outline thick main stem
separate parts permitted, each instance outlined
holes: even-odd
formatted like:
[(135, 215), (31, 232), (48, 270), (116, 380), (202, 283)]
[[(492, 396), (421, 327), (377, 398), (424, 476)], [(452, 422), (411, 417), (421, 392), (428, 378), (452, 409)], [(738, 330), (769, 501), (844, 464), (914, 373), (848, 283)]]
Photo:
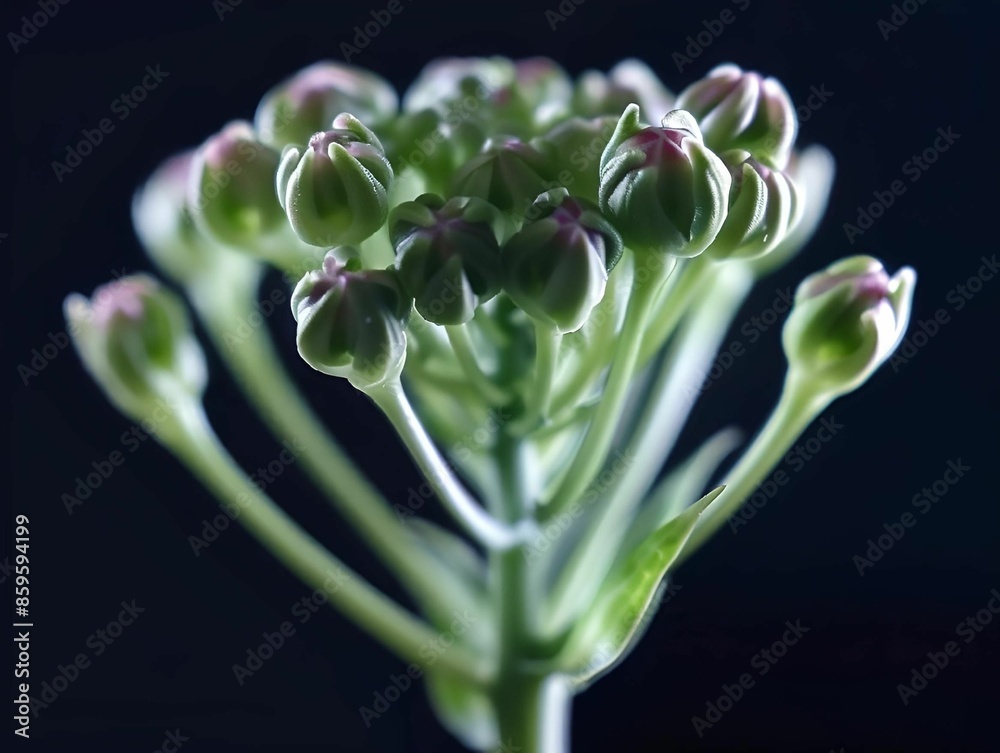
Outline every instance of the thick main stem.
[[(498, 675), (493, 691), (499, 731), (496, 751), (527, 753), (569, 753), (569, 718), (572, 694), (567, 679), (558, 675), (546, 674), (534, 653), (537, 648), (537, 612), (540, 590), (534, 580), (530, 562), (521, 548), (491, 553), (491, 564), (499, 624), (500, 646)], [(524, 476), (523, 444), (505, 433), (498, 440), (497, 455), (501, 473), (504, 517), (510, 526), (527, 520), (533, 506), (528, 498), (528, 483)]]

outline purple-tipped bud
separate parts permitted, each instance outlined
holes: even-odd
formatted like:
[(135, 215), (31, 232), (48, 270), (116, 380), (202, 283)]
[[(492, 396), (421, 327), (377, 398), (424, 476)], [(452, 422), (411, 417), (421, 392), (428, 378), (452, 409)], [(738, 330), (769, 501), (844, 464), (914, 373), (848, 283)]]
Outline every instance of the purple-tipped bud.
[(670, 254), (681, 257), (695, 257), (711, 244), (721, 228), (728, 210), (728, 198), (732, 179), (725, 163), (703, 144), (697, 125), (688, 113), (676, 110), (664, 117), (662, 127), (645, 127), (640, 123), (638, 105), (630, 105), (620, 119), (617, 128), (601, 157), (600, 206), (619, 230), (627, 246), (636, 250)]
[(289, 144), (305, 145), (313, 134), (330, 129), (334, 118), (342, 112), (352, 112), (363, 121), (375, 124), (386, 122), (395, 116), (398, 108), (398, 97), (390, 84), (380, 77), (362, 68), (334, 62), (324, 61), (310, 66), (298, 72), (269, 91), (262, 99), (255, 116), (255, 126), (262, 141), (279, 149)]
[(190, 150), (171, 157), (161, 164), (134, 196), (132, 206), (132, 217), (135, 230), (148, 256), (172, 279), (186, 283), (209, 268), (216, 260), (216, 251), (196, 227), (187, 205), (188, 188), (195, 150)]
[(405, 325), (413, 303), (405, 293), (394, 269), (380, 270), (363, 269), (355, 262), (342, 263), (338, 258), (353, 256), (350, 252), (341, 254), (334, 250), (327, 254), (321, 269), (306, 274), (295, 288), (291, 301), (292, 311), (297, 322), (297, 344), (300, 355), (313, 368), (324, 373), (347, 378), (356, 388), (364, 390), (399, 378), (405, 359), (406, 346)]
[(515, 138), (499, 138), (488, 141), (482, 152), (464, 165), (454, 177), (452, 187), (452, 194), (482, 198), (504, 212), (519, 214), (554, 182), (555, 166), (534, 147)]
[(895, 349), (903, 337), (908, 322), (916, 274), (908, 266), (890, 278), (880, 262), (870, 257), (857, 256), (844, 259), (805, 279), (797, 289), (794, 306), (784, 326), (782, 337), (791, 372), (826, 391), (840, 395), (860, 385)]
[(333, 120), (334, 129), (314, 134), (304, 149), (297, 146), (287, 146), (276, 175), (277, 194), (294, 231), (303, 242), (316, 246), (327, 246), (358, 243), (372, 235), (384, 224), (388, 211), (388, 191), (393, 179), (393, 172), (379, 139), (353, 115), (342, 113)]
[(735, 149), (744, 149), (759, 161), (770, 167), (783, 170), (787, 165), (798, 127), (796, 114), (787, 91), (776, 79), (763, 77), (755, 72), (747, 72), (735, 65), (727, 64), (716, 67), (706, 77), (687, 88), (678, 97), (676, 106), (692, 113), (699, 123), (706, 145), (719, 153)]
[(131, 275), (99, 287), (89, 299), (79, 294), (69, 295), (63, 305), (70, 335), (85, 367), (119, 409), (133, 418), (141, 418), (162, 398), (170, 399), (183, 395), (199, 400), (206, 386), (207, 374), (204, 354), (194, 336), (191, 323), (180, 299), (148, 275)]
[(559, 332), (572, 332), (582, 328), (593, 309), (603, 298), (609, 274), (620, 258), (623, 248), (620, 235), (603, 216), (597, 206), (585, 200), (570, 196), (564, 188), (542, 194), (528, 210), (526, 223), (505, 245), (502, 252), (504, 288), (513, 301), (530, 316), (551, 326)]
[(472, 318), (478, 306), (495, 296), (500, 290), (500, 242), (506, 224), (501, 212), (480, 198), (456, 197), (446, 202), (432, 194), (424, 194), (413, 201), (403, 203), (393, 209), (389, 222), (390, 236), (397, 254), (396, 267), (405, 289), (415, 300), (415, 307), (424, 319), (442, 325), (462, 324)]
[(797, 187), (786, 173), (766, 167), (750, 156), (748, 152), (738, 150), (721, 155), (729, 168), (733, 179), (730, 193), (728, 214), (720, 232), (705, 253), (715, 259), (740, 258), (747, 259), (759, 257), (773, 250), (792, 231), (802, 215), (803, 205)]
[(197, 151), (193, 161), (188, 188), (188, 206), (200, 230), (222, 244), (259, 255), (266, 255), (261, 249), (271, 237), (283, 234), (287, 228), (284, 213), (274, 193), (274, 176), (280, 160), (278, 152), (259, 141), (248, 123), (235, 121), (205, 142)]

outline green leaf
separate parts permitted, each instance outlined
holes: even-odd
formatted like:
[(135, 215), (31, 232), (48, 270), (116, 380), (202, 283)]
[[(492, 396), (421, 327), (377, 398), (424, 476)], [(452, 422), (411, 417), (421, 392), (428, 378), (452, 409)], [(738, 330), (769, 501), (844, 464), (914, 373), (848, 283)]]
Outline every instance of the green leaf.
[(681, 513), (688, 505), (706, 486), (724, 458), (734, 450), (742, 440), (743, 434), (735, 428), (726, 428), (713, 435), (671, 472), (650, 494), (647, 501), (631, 526), (622, 548), (622, 552), (630, 552), (647, 536), (649, 531), (658, 529)]
[(484, 751), (492, 749), (500, 738), (500, 733), (493, 701), (481, 688), (461, 681), (442, 673), (431, 671), (425, 676), (428, 695), (432, 708), (443, 726), (463, 744), (470, 749)]
[(657, 529), (622, 559), (605, 580), (589, 612), (572, 631), (558, 660), (561, 670), (567, 672), (578, 685), (589, 685), (623, 659), (635, 644), (659, 603), (657, 596), (665, 576), (681, 551), (704, 509), (726, 488), (720, 485), (681, 514)]

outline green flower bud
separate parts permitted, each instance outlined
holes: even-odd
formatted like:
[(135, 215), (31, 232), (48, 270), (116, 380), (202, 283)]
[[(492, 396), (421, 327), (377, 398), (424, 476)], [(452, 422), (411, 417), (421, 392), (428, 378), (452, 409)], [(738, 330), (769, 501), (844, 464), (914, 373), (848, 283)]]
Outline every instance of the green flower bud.
[(504, 212), (520, 213), (553, 184), (554, 166), (536, 148), (515, 138), (489, 139), (481, 153), (465, 164), (454, 177), (452, 187), (453, 195), (470, 196), (484, 199)]
[(408, 294), (415, 299), (415, 307), (424, 319), (437, 324), (448, 325), (464, 323), (472, 318), (478, 306), (494, 297), (500, 290), (500, 240), (503, 236), (505, 221), (500, 212), (481, 198), (455, 197), (446, 202), (432, 194), (424, 194), (414, 201), (402, 203), (392, 211), (389, 222), (390, 236), (397, 255), (396, 266), (401, 281)]
[(784, 326), (782, 338), (791, 374), (828, 393), (843, 394), (860, 385), (892, 353), (903, 338), (908, 322), (916, 276), (912, 268), (906, 267), (890, 278), (879, 261), (871, 257), (855, 256), (838, 261), (823, 271), (807, 277), (797, 289), (794, 306)]
[(604, 295), (609, 274), (621, 257), (623, 246), (620, 235), (603, 216), (597, 206), (583, 199), (571, 197), (565, 189), (556, 189), (541, 195), (528, 210), (525, 225), (503, 246), (502, 259), (505, 290), (513, 301), (532, 318), (547, 323), (561, 333), (573, 332), (581, 328)]
[(797, 118), (788, 93), (775, 78), (763, 78), (757, 73), (744, 71), (736, 65), (726, 64), (716, 67), (703, 79), (691, 85), (678, 96), (676, 107), (691, 112), (698, 121), (706, 144), (717, 152), (739, 149), (746, 149), (759, 161), (772, 168), (785, 169), (797, 132)]
[(550, 126), (569, 115), (573, 89), (571, 80), (563, 68), (549, 58), (537, 57), (514, 61), (514, 82), (493, 92), (488, 103), (498, 116), (494, 132), (531, 135)]
[(185, 284), (202, 274), (215, 263), (218, 251), (197, 229), (187, 205), (187, 194), (194, 154), (193, 149), (173, 156), (160, 165), (135, 195), (132, 204), (132, 215), (134, 228), (148, 256), (171, 278)]
[(565, 182), (566, 187), (572, 189), (573, 194), (597, 203), (600, 180), (600, 159), (615, 129), (618, 117), (606, 116), (590, 119), (575, 117), (562, 122), (542, 136), (533, 140), (532, 144), (554, 164), (568, 165), (571, 179)]
[(611, 115), (617, 117), (631, 103), (639, 103), (641, 117), (648, 122), (657, 122), (667, 113), (676, 108), (673, 95), (646, 64), (636, 59), (627, 59), (620, 62), (607, 74), (596, 71), (586, 71), (578, 79), (573, 97), (573, 110), (576, 114), (588, 117)]
[(578, 77), (573, 91), (572, 108), (574, 113), (585, 118), (593, 118), (601, 116), (615, 116), (616, 120), (619, 114), (630, 104), (638, 100), (637, 92), (614, 82), (604, 73), (594, 70), (586, 70)]
[(258, 141), (249, 124), (241, 121), (230, 123), (220, 132), (207, 140), (197, 151), (193, 161), (188, 189), (188, 205), (199, 229), (208, 236), (227, 246), (234, 247), (265, 258), (270, 257), (274, 245), (287, 237), (284, 213), (274, 193), (274, 178), (280, 159), (278, 151)]
[(285, 148), (276, 178), (278, 196), (294, 231), (303, 242), (316, 246), (326, 246), (358, 243), (375, 233), (385, 222), (388, 211), (387, 193), (393, 180), (393, 172), (379, 139), (353, 115), (342, 113), (333, 120), (334, 129), (314, 134), (305, 149), (293, 145)]
[(793, 150), (786, 172), (799, 195), (800, 217), (791, 227), (785, 238), (781, 240), (775, 248), (764, 256), (749, 260), (748, 264), (757, 278), (768, 274), (783, 266), (796, 255), (808, 242), (815, 232), (826, 211), (835, 173), (835, 162), (830, 152), (821, 146), (813, 145), (800, 152)]
[(427, 109), (433, 109), (445, 115), (457, 110), (467, 115), (477, 112), (493, 91), (510, 86), (516, 81), (517, 75), (515, 64), (508, 58), (498, 56), (489, 58), (440, 58), (429, 63), (422, 70), (403, 98), (403, 110), (407, 113), (414, 113)]
[(136, 419), (144, 418), (162, 400), (181, 396), (200, 400), (206, 385), (207, 373), (204, 354), (193, 333), (191, 323), (180, 299), (149, 276), (140, 274), (121, 278), (96, 289), (91, 299), (73, 293), (64, 301), (64, 311), (70, 335), (85, 367), (113, 403), (125, 414)]
[(676, 102), (676, 96), (666, 87), (655, 73), (646, 63), (634, 58), (622, 60), (610, 70), (610, 79), (617, 87), (634, 91), (638, 95), (636, 101), (640, 107), (642, 116), (650, 122), (658, 122), (668, 113), (676, 109), (683, 109)]
[(355, 113), (363, 122), (382, 123), (394, 118), (398, 109), (398, 97), (392, 86), (381, 77), (362, 68), (325, 60), (303, 69), (274, 87), (262, 99), (255, 114), (255, 127), (263, 142), (280, 149), (289, 144), (306, 145), (313, 134), (330, 129), (334, 118), (342, 112)]
[(704, 145), (697, 125), (689, 114), (683, 111), (670, 112), (663, 120), (661, 128), (640, 125), (638, 106), (633, 104), (622, 115), (615, 132), (601, 158), (599, 200), (601, 208), (612, 220), (628, 246), (636, 250), (670, 254), (681, 257), (692, 257), (699, 254), (712, 243), (725, 221), (732, 178), (723, 161)]
[(428, 189), (444, 193), (448, 189), (453, 174), (465, 163), (480, 152), (487, 139), (485, 132), (479, 123), (473, 119), (458, 120), (441, 115), (435, 110), (428, 109), (398, 119), (387, 132), (387, 136), (382, 140), (397, 177), (410, 167), (419, 171), (425, 179)]
[(759, 257), (774, 249), (793, 229), (802, 215), (803, 205), (797, 187), (787, 174), (767, 168), (741, 149), (721, 155), (733, 175), (727, 217), (716, 239), (704, 253), (715, 259)]
[(355, 259), (341, 262), (355, 253), (349, 249), (342, 253), (335, 249), (327, 254), (321, 269), (308, 273), (299, 281), (292, 295), (291, 306), (297, 325), (297, 343), (299, 354), (313, 368), (324, 373), (347, 378), (358, 389), (365, 390), (396, 379), (402, 371), (406, 350), (405, 325), (413, 303), (405, 293), (394, 270), (363, 270)]

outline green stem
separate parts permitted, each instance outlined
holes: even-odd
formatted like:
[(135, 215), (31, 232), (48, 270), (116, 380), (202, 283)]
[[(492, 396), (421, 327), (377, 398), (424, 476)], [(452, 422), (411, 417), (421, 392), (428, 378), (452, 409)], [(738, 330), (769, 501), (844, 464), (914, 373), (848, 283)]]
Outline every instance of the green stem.
[(806, 381), (796, 378), (795, 372), (788, 372), (779, 402), (766, 423), (749, 448), (723, 480), (727, 489), (706, 509), (677, 562), (684, 560), (700, 548), (735, 512), (780, 461), (788, 450), (806, 428), (831, 401), (831, 397), (818, 392)]
[[(551, 402), (551, 416), (560, 417), (567, 411), (575, 409), (593, 387), (594, 383), (606, 368), (609, 361), (608, 355), (613, 348), (613, 338), (617, 322), (616, 312), (620, 293), (616, 274), (609, 282), (605, 297), (592, 313), (589, 321), (601, 323), (584, 325), (594, 330), (591, 342), (584, 344), (568, 380), (558, 389)], [(618, 272), (625, 266), (620, 264), (614, 272)]]
[(698, 388), (736, 312), (752, 285), (752, 278), (746, 274), (720, 275), (709, 296), (702, 299), (681, 332), (660, 368), (650, 394), (650, 402), (628, 444), (632, 454), (632, 461), (614, 487), (607, 502), (589, 518), (587, 531), (563, 568), (552, 590), (548, 628), (551, 633), (559, 633), (579, 611), (590, 604), (613, 564), (635, 514), (636, 507), (649, 490), (666, 461), (695, 401)]
[(649, 330), (645, 333), (639, 358), (639, 362), (642, 366), (649, 362), (668, 340), (689, 308), (699, 297), (701, 285), (709, 276), (715, 265), (712, 260), (704, 257), (699, 257), (687, 262), (679, 273), (679, 278), (664, 300), (664, 304), (661, 311), (651, 319)]
[(535, 342), (536, 346), (534, 379), (529, 388), (523, 417), (516, 423), (514, 431), (521, 432), (529, 431), (545, 421), (547, 416), (559, 359), (559, 350), (563, 335), (543, 322), (535, 321)]
[(460, 526), (484, 546), (491, 549), (504, 549), (516, 546), (528, 532), (505, 525), (497, 520), (481, 507), (463, 487), (426, 432), (412, 408), (400, 383), (395, 381), (374, 389), (368, 394), (383, 411), (405, 444), (424, 475), (435, 489), (444, 506)]
[[(542, 672), (540, 662), (533, 661), (532, 652), (536, 642), (539, 592), (531, 567), (521, 548), (492, 553), (491, 564), (494, 572), (497, 612), (500, 616), (499, 670), (493, 693), (498, 718), (499, 732), (498, 750), (525, 753), (569, 753), (569, 717), (571, 694), (566, 678)], [(533, 506), (530, 500), (523, 456), (526, 450), (522, 442), (505, 433), (498, 439), (497, 452), (505, 517), (509, 525), (528, 519)]]
[(613, 438), (632, 377), (635, 372), (644, 330), (661, 285), (668, 277), (673, 268), (672, 258), (661, 266), (658, 274), (651, 273), (644, 279), (636, 279), (626, 313), (625, 321), (606, 386), (593, 421), (578, 451), (545, 512), (545, 519), (550, 519), (579, 496), (587, 487), (596, 473), (600, 471)]
[[(201, 482), (217, 496), (237, 510), (239, 522), (280, 561), (308, 585), (325, 591), (331, 604), (406, 661), (421, 664), (424, 660), (422, 649), (436, 641), (439, 636), (430, 626), (401, 607), (346, 566), (300, 527), (247, 477), (216, 437), (200, 404), (189, 402), (178, 417), (181, 438), (171, 448)], [(436, 666), (465, 681), (480, 684), (488, 682), (491, 674), (488, 665), (466, 649), (456, 646), (436, 659)]]
[(524, 674), (505, 677), (498, 689), (496, 700), (500, 737), (496, 751), (504, 753), (515, 751), (519, 753), (570, 753), (570, 717), (572, 694), (567, 678), (557, 675)]
[(499, 388), (488, 378), (479, 365), (474, 345), (466, 325), (447, 325), (446, 330), (452, 348), (459, 363), (469, 380), (476, 388), (487, 402), (492, 405), (501, 405), (507, 402), (508, 398), (505, 392)]
[(265, 327), (261, 326), (242, 339), (232, 339), (240, 324), (245, 324), (253, 310), (250, 294), (232, 293), (228, 300), (193, 290), (191, 296), (217, 349), (247, 397), (277, 436), (300, 445), (299, 457), (304, 468), (326, 493), (329, 500), (357, 531), (397, 578), (430, 609), (447, 614), (456, 607), (452, 589), (442, 587), (442, 578), (457, 588), (457, 579), (451, 577), (420, 547), (393, 513), (385, 499), (358, 470), (318, 420), (290, 379)]

